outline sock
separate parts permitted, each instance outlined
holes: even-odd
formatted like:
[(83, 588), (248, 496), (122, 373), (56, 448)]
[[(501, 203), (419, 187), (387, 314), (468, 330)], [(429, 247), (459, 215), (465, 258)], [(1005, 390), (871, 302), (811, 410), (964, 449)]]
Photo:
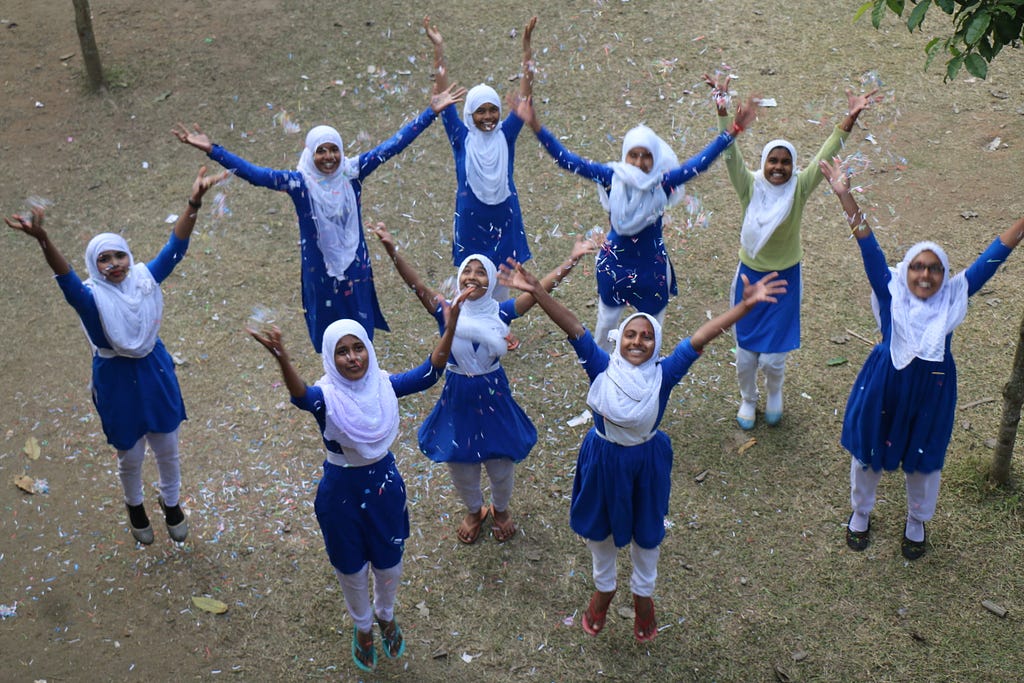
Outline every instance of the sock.
[(133, 506), (131, 505), (127, 505), (131, 526), (136, 529), (144, 529), (150, 526), (150, 523), (143, 504)]

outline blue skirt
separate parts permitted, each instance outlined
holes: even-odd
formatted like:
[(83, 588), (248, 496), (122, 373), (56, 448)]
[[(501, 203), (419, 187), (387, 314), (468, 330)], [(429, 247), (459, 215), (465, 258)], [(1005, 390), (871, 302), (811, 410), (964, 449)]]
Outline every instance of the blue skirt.
[(876, 471), (902, 469), (908, 473), (920, 472), (925, 474), (942, 469), (953, 427), (957, 392), (956, 368), (952, 356), (947, 352), (943, 361), (933, 362), (916, 358), (902, 370), (896, 370), (892, 363), (888, 344), (878, 344), (869, 355), (852, 388), (844, 416), (841, 443), (860, 462)]
[(579, 451), (570, 509), (570, 525), (574, 532), (587, 539), (599, 541), (612, 536), (616, 547), (627, 546), (633, 539), (642, 548), (653, 549), (661, 543), (665, 535), (664, 520), (668, 512), (673, 456), (670, 438), (660, 430), (647, 442), (634, 446), (622, 446), (603, 439), (593, 427), (585, 437)]
[(324, 475), (317, 489), (314, 508), (331, 564), (343, 574), (355, 574), (368, 562), (379, 570), (396, 566), (403, 556), (405, 539), (409, 536), (410, 528), (406, 502), (406, 488), (396, 466), (394, 457), (390, 452), (377, 463), (361, 467), (343, 467), (324, 461)]
[(118, 450), (130, 450), (146, 433), (171, 433), (187, 418), (172, 358), (159, 338), (153, 350), (143, 358), (116, 357), (108, 358), (94, 355), (92, 371), (93, 400), (108, 442)]
[(501, 367), (485, 375), (467, 376), (447, 371), (444, 386), (439, 399), (418, 432), (419, 445), (423, 453), (434, 462), (478, 463), (489, 459), (508, 458), (515, 462), (524, 460), (538, 439), (536, 429), (526, 414), (513, 399), (507, 377)]
[[(757, 353), (785, 353), (799, 348), (801, 335), (800, 320), (800, 308), (802, 296), (801, 266), (798, 264), (779, 272), (779, 279), (788, 281), (786, 294), (778, 296), (778, 302), (773, 304), (759, 304), (735, 324), (737, 344), (743, 349)], [(752, 285), (769, 273), (751, 269), (741, 262), (734, 279), (732, 299), (733, 306), (742, 300), (743, 285), (740, 275), (746, 275)]]

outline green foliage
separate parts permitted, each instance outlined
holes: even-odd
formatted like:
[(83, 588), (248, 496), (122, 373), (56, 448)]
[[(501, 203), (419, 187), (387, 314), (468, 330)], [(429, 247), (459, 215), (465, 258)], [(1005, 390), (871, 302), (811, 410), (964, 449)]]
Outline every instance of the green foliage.
[[(1024, 0), (911, 0), (912, 9), (905, 22), (909, 31), (920, 30), (930, 7), (935, 6), (951, 18), (953, 33), (942, 38), (933, 38), (925, 47), (926, 56), (925, 69), (939, 53), (947, 56), (945, 80), (954, 79), (963, 67), (975, 77), (986, 79), (989, 64), (1005, 46), (1020, 40), (1024, 26)], [(905, 0), (868, 0), (855, 13), (855, 21), (870, 10), (872, 25), (877, 29), (889, 11), (902, 19), (906, 4)]]

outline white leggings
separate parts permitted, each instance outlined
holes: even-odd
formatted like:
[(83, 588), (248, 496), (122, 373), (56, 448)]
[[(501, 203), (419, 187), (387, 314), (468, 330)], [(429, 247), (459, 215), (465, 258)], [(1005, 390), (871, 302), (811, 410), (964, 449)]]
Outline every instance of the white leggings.
[[(483, 497), (481, 481), (481, 463), (456, 463), (450, 462), (448, 465), (452, 482), (469, 512), (477, 512), (483, 507)], [(491, 498), (495, 509), (501, 513), (508, 509), (514, 484), (515, 463), (509, 458), (483, 460), (491, 486)]]
[[(372, 630), (374, 615), (383, 621), (394, 621), (394, 606), (404, 564), (400, 561), (394, 566), (387, 569), (379, 569), (366, 563), (359, 571), (350, 575), (334, 570), (342, 590), (348, 612), (357, 628), (364, 633)], [(371, 610), (369, 595), (369, 571), (371, 567), (374, 576), (373, 597), (373, 609)]]
[(178, 447), (178, 430), (168, 433), (148, 433), (137, 441), (128, 451), (117, 451), (119, 476), (121, 480), (126, 504), (133, 506), (142, 504), (144, 500), (142, 474), (143, 464), (147, 441), (154, 454), (158, 469), (160, 495), (165, 505), (171, 507), (178, 505), (180, 492), (180, 461)]
[[(608, 306), (599, 297), (598, 302), (598, 315), (594, 338), (596, 343), (610, 354), (615, 351), (615, 343), (608, 340), (609, 333), (618, 327), (621, 315), (626, 306)], [(667, 306), (654, 316), (658, 321), (663, 326), (667, 308)]]
[[(616, 590), (617, 582), (617, 558), (618, 550), (615, 546), (613, 538), (610, 536), (600, 542), (587, 539), (586, 543), (592, 554), (594, 583), (597, 591), (610, 592)], [(652, 549), (643, 549), (634, 542), (630, 543), (630, 554), (633, 567), (630, 583), (632, 593), (642, 597), (649, 597), (653, 595), (657, 576), (657, 565), (660, 554), (660, 546)]]
[[(905, 485), (907, 497), (907, 519), (923, 523), (930, 521), (935, 513), (941, 478), (941, 469), (926, 474), (920, 473), (905, 473)], [(854, 513), (867, 517), (871, 512), (875, 504), (877, 488), (883, 472), (866, 467), (855, 458), (851, 458), (851, 503)]]
[(784, 379), (786, 359), (789, 353), (758, 353), (741, 348), (737, 344), (736, 365), (740, 391), (742, 400), (746, 402), (756, 404), (758, 400), (757, 373), (759, 367), (765, 375), (767, 392), (771, 395), (781, 393)]

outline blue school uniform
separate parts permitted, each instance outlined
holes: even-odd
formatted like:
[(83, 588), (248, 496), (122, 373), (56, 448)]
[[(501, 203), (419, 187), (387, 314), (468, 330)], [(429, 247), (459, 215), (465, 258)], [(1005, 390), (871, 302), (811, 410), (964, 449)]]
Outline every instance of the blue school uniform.
[[(856, 378), (846, 406), (840, 443), (859, 461), (876, 471), (902, 469), (908, 473), (919, 472), (925, 474), (942, 469), (953, 428), (957, 391), (956, 367), (951, 351), (952, 333), (946, 337), (944, 359), (936, 362), (916, 358), (902, 370), (897, 370), (891, 361), (890, 346), (892, 331), (891, 297), (888, 287), (891, 276), (884, 254), (876, 238), (872, 235), (858, 241), (870, 285), (879, 302), (882, 341), (873, 348)], [(1012, 251), (997, 238), (965, 273), (969, 296), (979, 291)]]
[(258, 166), (229, 152), (219, 145), (214, 145), (208, 156), (252, 185), (289, 193), (298, 216), (301, 256), (301, 287), (303, 308), (310, 338), (317, 353), (321, 352), (323, 332), (334, 321), (347, 318), (355, 320), (363, 326), (372, 342), (375, 329), (389, 330), (378, 302), (368, 250), (362, 229), (361, 196), (363, 181), (384, 162), (403, 151), (437, 117), (429, 107), (415, 119), (401, 128), (393, 137), (359, 156), (359, 176), (350, 180), (355, 194), (360, 227), (359, 242), (353, 261), (346, 270), (344, 280), (329, 276), (319, 244), (312, 203), (307, 190), (305, 177), (298, 170), (277, 170)]
[[(458, 360), (453, 351), (445, 377), (445, 382), (439, 399), (418, 432), (419, 445), (423, 453), (434, 462), (479, 463), (488, 459), (509, 458), (515, 463), (525, 459), (537, 440), (537, 432), (531, 420), (514, 400), (508, 379), (498, 357), (494, 357), (491, 369), (484, 374), (472, 376), (458, 373)], [(499, 315), (504, 323), (508, 324), (517, 317), (514, 299), (509, 299), (499, 304)], [(443, 315), (439, 307), (435, 313), (440, 329), (444, 328)]]
[(518, 195), (513, 176), (515, 151), (515, 144), (524, 122), (513, 112), (502, 122), (500, 132), (504, 135), (508, 148), (508, 188), (511, 194), (503, 202), (493, 205), (482, 202), (474, 193), (468, 181), (466, 169), (466, 141), (468, 130), (453, 104), (443, 109), (441, 115), (452, 149), (456, 171), (457, 183), (452, 249), (453, 264), (458, 267), (467, 256), (477, 253), (487, 256), (495, 265), (504, 264), (509, 256), (524, 264), (532, 257), (525, 233)]
[[(173, 360), (160, 339), (149, 354), (139, 359), (113, 355), (113, 349), (105, 334), (92, 290), (72, 270), (55, 278), (69, 304), (75, 309), (92, 344), (97, 349), (92, 359), (92, 397), (108, 442), (118, 450), (130, 450), (146, 433), (169, 433), (175, 431), (183, 420), (188, 419), (175, 372)], [(145, 264), (158, 284), (168, 277), (188, 249), (189, 241), (180, 239), (172, 233), (168, 241), (156, 258)]]
[[(324, 446), (329, 453), (323, 465), (324, 474), (317, 488), (314, 508), (331, 564), (343, 574), (355, 574), (368, 562), (379, 570), (395, 566), (402, 558), (405, 540), (409, 535), (409, 522), (404, 481), (397, 469), (394, 456), (390, 451), (380, 460), (361, 466), (345, 466), (330, 462), (330, 453), (343, 454), (343, 449), (337, 442), (323, 438)], [(433, 367), (429, 359), (413, 370), (388, 377), (398, 397), (425, 390), (437, 382), (442, 372)], [(321, 387), (308, 386), (304, 398), (290, 400), (295, 406), (313, 414), (323, 435), (326, 423), (326, 406)]]
[[(662, 381), (659, 398), (659, 410), (652, 437), (641, 445), (625, 446), (608, 441), (604, 436), (605, 424), (603, 415), (593, 414), (594, 425), (586, 434), (579, 450), (570, 508), (570, 525), (574, 532), (587, 539), (601, 541), (611, 535), (616, 547), (622, 547), (634, 540), (642, 548), (653, 549), (661, 543), (665, 535), (664, 520), (668, 512), (673, 454), (671, 441), (667, 434), (657, 428), (663, 418), (671, 391), (686, 374), (692, 364), (700, 355), (686, 338), (680, 342), (670, 355), (659, 359)], [(582, 338), (569, 340), (591, 382), (609, 366), (609, 354), (596, 344), (590, 332), (586, 331)]]
[[(602, 302), (611, 307), (629, 305), (641, 312), (657, 315), (666, 307), (670, 296), (677, 295), (676, 277), (663, 239), (663, 216), (633, 236), (621, 236), (610, 226), (605, 245), (596, 258), (596, 272), (598, 292)], [(537, 134), (537, 139), (562, 168), (601, 184), (606, 191), (610, 191), (614, 172), (612, 167), (583, 158), (569, 151), (546, 129), (542, 128)], [(711, 164), (734, 140), (729, 133), (723, 132), (699, 153), (680, 166), (663, 175), (662, 188), (667, 196), (700, 173), (704, 172)]]

